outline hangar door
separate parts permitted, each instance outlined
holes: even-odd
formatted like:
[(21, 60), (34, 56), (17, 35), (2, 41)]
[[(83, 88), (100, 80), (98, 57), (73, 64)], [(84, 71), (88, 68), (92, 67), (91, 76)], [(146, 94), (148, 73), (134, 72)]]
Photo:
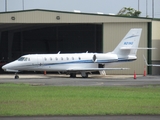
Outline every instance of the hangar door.
[(18, 58), (23, 55), (28, 54), (36, 54), (55, 53), (61, 51), (61, 53), (72, 53), (87, 52), (85, 51), (92, 52), (102, 52), (102, 24), (49, 24), (51, 25), (45, 24), (40, 24), (33, 27), (32, 28), (30, 24), (28, 24), (29, 26), (30, 27), (26, 28), (26, 23), (24, 29), (23, 26), (19, 29), (14, 30), (10, 31), (10, 30), (1, 32), (0, 49), (0, 55), (1, 61), (3, 58), (3, 61), (8, 62), (12, 61)]

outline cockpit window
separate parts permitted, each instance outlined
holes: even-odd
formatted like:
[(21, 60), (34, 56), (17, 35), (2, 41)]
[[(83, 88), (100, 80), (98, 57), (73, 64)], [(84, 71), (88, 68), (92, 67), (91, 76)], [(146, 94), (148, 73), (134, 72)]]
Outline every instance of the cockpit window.
[(28, 59), (29, 58), (24, 58), (24, 61), (27, 61)]
[(25, 57), (21, 57), (17, 60), (20, 61), (30, 61), (30, 58)]
[(26, 57), (21, 57), (17, 60), (19, 61), (23, 61), (25, 58)]

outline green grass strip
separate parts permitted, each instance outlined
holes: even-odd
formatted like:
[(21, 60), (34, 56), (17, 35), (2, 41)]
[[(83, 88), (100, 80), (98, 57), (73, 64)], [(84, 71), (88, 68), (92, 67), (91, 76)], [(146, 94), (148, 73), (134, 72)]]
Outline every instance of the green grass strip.
[(44, 115), (129, 115), (150, 114), (148, 115), (160, 114), (160, 87), (151, 86), (145, 87), (73, 87), (69, 86), (65, 87), (45, 86), (32, 86), (25, 84), (0, 84), (0, 116), (21, 116)]

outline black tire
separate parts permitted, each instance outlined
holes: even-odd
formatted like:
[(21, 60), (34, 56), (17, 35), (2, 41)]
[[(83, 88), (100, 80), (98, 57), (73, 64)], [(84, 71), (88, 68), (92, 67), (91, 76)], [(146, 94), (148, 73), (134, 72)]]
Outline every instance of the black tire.
[(70, 76), (70, 78), (76, 78), (76, 73), (71, 73)]
[(84, 78), (88, 78), (88, 74), (87, 72), (85, 76), (81, 76)]
[(16, 74), (15, 79), (19, 79), (19, 76), (17, 75)]

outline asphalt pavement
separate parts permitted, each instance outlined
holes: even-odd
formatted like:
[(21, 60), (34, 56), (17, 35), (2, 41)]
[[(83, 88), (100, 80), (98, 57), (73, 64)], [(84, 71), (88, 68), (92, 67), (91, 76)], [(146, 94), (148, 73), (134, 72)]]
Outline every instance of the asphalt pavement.
[(90, 77), (88, 78), (83, 78), (79, 75), (78, 74), (77, 78), (71, 78), (67, 75), (48, 74), (47, 75), (39, 74), (20, 74), (19, 77), (21, 78), (17, 79), (14, 79), (14, 74), (10, 74), (8, 75), (0, 75), (0, 83), (25, 83), (33, 85), (40, 85), (59, 86), (139, 86), (156, 85), (160, 85), (160, 76), (147, 76), (137, 75), (136, 79), (134, 79), (133, 75), (108, 75), (104, 76), (96, 75), (90, 75)]

